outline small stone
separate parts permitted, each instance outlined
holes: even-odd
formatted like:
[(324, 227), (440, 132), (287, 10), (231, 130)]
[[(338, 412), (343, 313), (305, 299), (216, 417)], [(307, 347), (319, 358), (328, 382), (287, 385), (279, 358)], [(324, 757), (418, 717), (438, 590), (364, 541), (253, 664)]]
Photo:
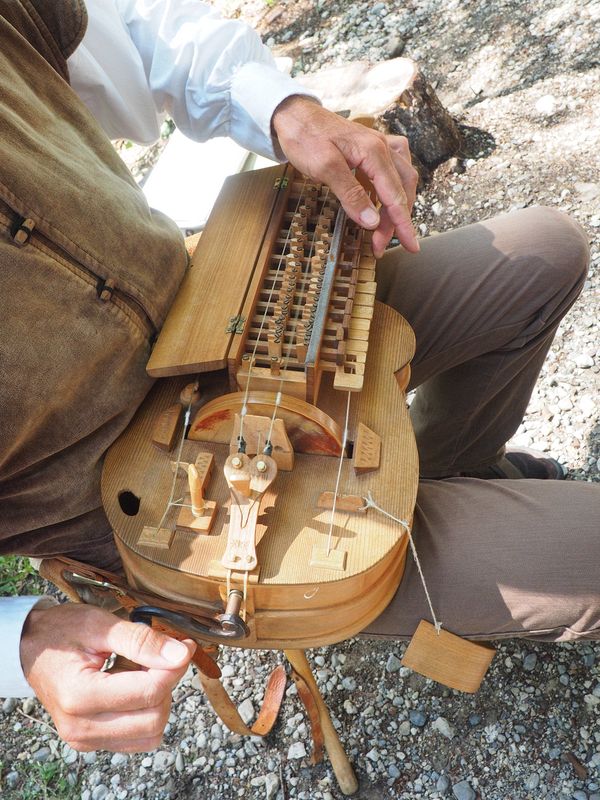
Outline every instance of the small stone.
[(441, 794), (445, 794), (449, 790), (450, 786), (450, 780), (447, 775), (443, 774), (439, 776), (436, 785), (436, 790)]
[(575, 361), (576, 366), (581, 369), (586, 369), (594, 367), (594, 359), (588, 354), (583, 353), (576, 356)]
[(242, 702), (238, 708), (238, 711), (243, 721), (246, 725), (250, 724), (254, 718), (255, 714), (255, 710), (251, 699), (248, 698)]
[(380, 759), (380, 755), (377, 749), (373, 748), (366, 754), (369, 759), (374, 762), (378, 761)]
[(357, 684), (355, 678), (351, 676), (347, 676), (342, 679), (342, 687), (348, 691), (355, 691)]
[(16, 708), (18, 704), (18, 700), (15, 698), (6, 698), (3, 703), (2, 708), (3, 713), (7, 715), (11, 714)]
[(596, 183), (575, 182), (574, 187), (581, 199), (585, 202), (593, 201), (600, 196), (600, 184)]
[(581, 790), (577, 790), (573, 793), (572, 798), (572, 800), (588, 800), (588, 796), (587, 793)]
[(523, 659), (523, 669), (526, 671), (532, 671), (535, 669), (537, 662), (537, 653), (530, 653)]
[(392, 673), (396, 672), (402, 667), (401, 662), (394, 654), (390, 654), (387, 660), (385, 668), (387, 672)]
[(288, 752), (288, 760), (298, 759), (298, 760), (306, 757), (306, 751), (305, 746), (303, 742), (295, 742), (290, 745)]
[(385, 45), (384, 58), (391, 59), (399, 57), (403, 54), (406, 45), (405, 40), (396, 35), (391, 35)]
[(5, 778), (5, 782), (6, 786), (10, 789), (14, 789), (18, 786), (20, 778), (19, 773), (12, 771), (7, 774)]
[(470, 727), (474, 727), (480, 724), (481, 720), (481, 716), (477, 713), (473, 713), (469, 716), (468, 720)]
[(105, 800), (109, 793), (109, 789), (106, 785), (101, 783), (94, 788), (91, 795), (91, 800)]
[(90, 776), (88, 780), (89, 785), (93, 788), (98, 785), (102, 782), (102, 778), (99, 770), (94, 770)]
[(279, 778), (277, 774), (270, 772), (265, 777), (265, 782), (266, 800), (271, 800), (275, 798), (279, 789)]
[(431, 210), (435, 216), (439, 216), (442, 214), (443, 208), (440, 202), (436, 200), (431, 206)]
[(63, 754), (62, 758), (63, 762), (67, 765), (71, 765), (77, 762), (80, 753), (70, 748)]
[(539, 113), (548, 116), (550, 116), (555, 113), (556, 107), (556, 98), (552, 95), (548, 94), (541, 97), (535, 104), (535, 110)]
[(423, 712), (415, 710), (411, 710), (409, 716), (411, 724), (416, 727), (424, 727), (427, 721), (427, 717)]
[(584, 417), (588, 418), (595, 414), (597, 407), (597, 403), (595, 399), (590, 395), (582, 395), (579, 400), (579, 406)]
[(22, 709), (25, 714), (31, 715), (35, 711), (37, 702), (35, 697), (28, 697), (23, 701), (22, 705)]
[(446, 719), (442, 717), (438, 717), (432, 724), (432, 728), (436, 730), (446, 738), (451, 739), (456, 735), (454, 729)]
[(49, 747), (42, 747), (36, 751), (33, 755), (34, 760), (40, 763), (45, 763), (49, 759), (51, 755), (51, 751)]
[(152, 761), (152, 769), (156, 772), (162, 772), (174, 764), (175, 758), (174, 754), (168, 751), (159, 751), (154, 754)]
[(476, 794), (471, 786), (468, 781), (464, 780), (454, 785), (452, 788), (453, 793), (456, 800), (476, 800)]
[(539, 785), (540, 781), (540, 777), (538, 773), (534, 772), (528, 778), (525, 785), (526, 789), (529, 791), (536, 789)]
[(117, 767), (124, 765), (129, 761), (129, 756), (123, 753), (114, 753), (112, 757), (110, 762), (112, 766)]
[(394, 764), (390, 764), (388, 767), (388, 774), (391, 778), (395, 779), (399, 777), (400, 777), (401, 773), (397, 766)]
[(178, 752), (175, 759), (175, 768), (177, 772), (183, 772), (185, 767), (185, 764), (183, 756), (180, 752)]
[(247, 755), (251, 757), (258, 754), (258, 750), (256, 744), (251, 740), (244, 740), (244, 750)]
[(399, 735), (404, 737), (409, 735), (411, 730), (411, 723), (407, 720), (405, 720), (400, 723), (398, 730)]
[(344, 701), (343, 706), (344, 709), (347, 714), (352, 715), (356, 714), (358, 710), (355, 704), (350, 700), (348, 699)]

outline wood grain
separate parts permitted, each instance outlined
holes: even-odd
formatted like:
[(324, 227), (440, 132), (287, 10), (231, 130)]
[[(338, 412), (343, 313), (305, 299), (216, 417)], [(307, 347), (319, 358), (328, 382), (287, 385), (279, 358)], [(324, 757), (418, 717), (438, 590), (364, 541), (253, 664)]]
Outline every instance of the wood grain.
[(226, 366), (229, 348), (234, 334), (226, 332), (230, 319), (239, 314), (245, 301), (247, 288), (261, 250), (265, 231), (265, 223), (270, 217), (279, 192), (274, 183), (285, 171), (285, 166), (278, 166), (253, 173), (244, 173), (228, 178), (211, 214), (205, 231), (200, 239), (189, 270), (184, 279), (147, 366), (148, 373), (154, 377), (165, 377), (219, 369)]

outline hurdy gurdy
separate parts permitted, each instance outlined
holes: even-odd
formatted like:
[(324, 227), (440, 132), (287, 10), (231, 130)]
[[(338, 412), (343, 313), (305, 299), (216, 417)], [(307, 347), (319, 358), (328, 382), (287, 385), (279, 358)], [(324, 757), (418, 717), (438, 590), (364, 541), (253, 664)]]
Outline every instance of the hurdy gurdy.
[(191, 265), (149, 361), (148, 373), (159, 379), (133, 421), (107, 454), (102, 481), (103, 500), (132, 589), (158, 596), (165, 602), (139, 612), (201, 640), (255, 648), (304, 648), (340, 641), (359, 632), (388, 605), (402, 577), (408, 541), (404, 527), (365, 504), (365, 497), (374, 496), (392, 516), (411, 524), (418, 483), (417, 452), (404, 396), (415, 339), (405, 319), (375, 299), (375, 263), (368, 233), (347, 218), (334, 194), (285, 165), (233, 176), (226, 181), (194, 254)]

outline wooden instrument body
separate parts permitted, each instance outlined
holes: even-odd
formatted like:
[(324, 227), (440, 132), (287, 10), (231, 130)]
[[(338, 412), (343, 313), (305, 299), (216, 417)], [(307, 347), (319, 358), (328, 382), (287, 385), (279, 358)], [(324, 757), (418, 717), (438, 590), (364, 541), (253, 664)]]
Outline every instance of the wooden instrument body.
[[(181, 370), (172, 377), (160, 378), (130, 425), (107, 454), (102, 480), (103, 500), (130, 584), (188, 608), (196, 603), (225, 603), (232, 587), (244, 591), (243, 613), (249, 632), (245, 638), (228, 642), (234, 646), (258, 648), (304, 648), (336, 642), (358, 633), (388, 605), (402, 577), (408, 541), (403, 527), (374, 509), (356, 512), (318, 508), (319, 495), (334, 491), (341, 459), (334, 453), (323, 456), (295, 451), (293, 470), (280, 472), (261, 500), (256, 533), (257, 569), (248, 574), (226, 572), (220, 564), (227, 545), (230, 493), (222, 471), (230, 450), (228, 419), (233, 427), (235, 408), (221, 410), (222, 427), (211, 441), (183, 440), (180, 461), (193, 464), (200, 452), (213, 454), (215, 462), (205, 498), (216, 504), (216, 515), (209, 534), (178, 528), (179, 506), (166, 510), (174, 479), (173, 466), (179, 445), (168, 453), (152, 444), (152, 432), (161, 414), (175, 403), (190, 378)], [(376, 302), (369, 331), (369, 357), (365, 364), (363, 389), (350, 395), (348, 438), (354, 440), (359, 423), (367, 426), (382, 439), (379, 467), (371, 471), (355, 471), (351, 457), (343, 458), (338, 494), (364, 498), (369, 494), (392, 515), (411, 524), (418, 482), (418, 458), (404, 394), (414, 347), (414, 336), (407, 322), (390, 308)], [(324, 371), (319, 378), (318, 409), (343, 429), (349, 393), (333, 389), (335, 373)], [(231, 363), (219, 361), (220, 370), (205, 373), (200, 380), (201, 404), (231, 392)], [(185, 472), (180, 469), (175, 480), (174, 500), (183, 499), (188, 487)], [(339, 555), (336, 568), (312, 558), (317, 549)], [(168, 534), (162, 547), (152, 542), (143, 531), (161, 528)], [(199, 364), (195, 361), (190, 372), (197, 374)], [(219, 360), (214, 357), (207, 369), (212, 369)], [(133, 509), (123, 498), (134, 499)]]

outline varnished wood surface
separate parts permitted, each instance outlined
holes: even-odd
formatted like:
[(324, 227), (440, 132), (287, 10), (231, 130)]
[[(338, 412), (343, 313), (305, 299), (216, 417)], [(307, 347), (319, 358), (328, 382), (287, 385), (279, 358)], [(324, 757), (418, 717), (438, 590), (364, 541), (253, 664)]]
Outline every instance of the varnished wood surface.
[[(280, 474), (266, 493), (259, 517), (257, 553), (260, 566), (258, 581), (248, 588), (250, 639), (242, 645), (255, 647), (306, 646), (344, 639), (369, 623), (387, 605), (399, 582), (407, 543), (401, 527), (372, 509), (365, 514), (335, 513), (331, 546), (347, 551), (345, 572), (310, 566), (312, 548), (326, 546), (331, 512), (316, 508), (320, 492), (335, 489), (338, 458), (297, 454), (293, 472)], [(226, 548), (228, 522), (227, 505), (229, 494), (222, 472), (229, 446), (185, 441), (182, 460), (193, 463), (201, 449), (215, 454), (215, 468), (204, 497), (219, 504), (211, 536), (176, 530), (170, 549), (160, 549), (138, 544), (144, 526), (156, 526), (162, 517), (172, 484), (171, 454), (162, 453), (151, 445), (151, 432), (157, 415), (173, 404), (187, 379), (160, 380), (128, 430), (108, 452), (102, 482), (103, 500), (128, 572), (137, 584), (177, 599), (201, 598), (215, 600), (223, 596), (225, 580), (210, 576), (210, 565), (220, 561)], [(356, 475), (350, 460), (345, 459), (339, 493), (365, 496), (370, 490), (375, 500), (394, 516), (411, 521), (418, 483), (417, 453), (403, 394), (399, 390), (395, 372), (411, 360), (415, 340), (407, 323), (389, 307), (377, 304), (373, 322), (371, 345), (364, 390), (352, 396), (349, 431), (354, 436), (361, 421), (382, 437), (380, 470)], [(347, 394), (335, 392), (328, 383), (321, 388), (320, 406), (343, 427)], [(139, 513), (130, 517), (121, 510), (118, 495), (128, 490), (140, 498)], [(182, 472), (175, 499), (186, 494), (186, 478)], [(172, 509), (161, 527), (174, 527), (177, 509)]]
[[(226, 332), (230, 318), (239, 314), (245, 301), (249, 275), (253, 273), (263, 243), (265, 221), (269, 219), (278, 196), (275, 181), (286, 169), (285, 165), (233, 176), (227, 179), (212, 212), (194, 255), (191, 264), (155, 346), (147, 368), (149, 374), (155, 377), (163, 377), (217, 369), (226, 366), (229, 348), (234, 334)], [(196, 298), (203, 298), (200, 305)]]

